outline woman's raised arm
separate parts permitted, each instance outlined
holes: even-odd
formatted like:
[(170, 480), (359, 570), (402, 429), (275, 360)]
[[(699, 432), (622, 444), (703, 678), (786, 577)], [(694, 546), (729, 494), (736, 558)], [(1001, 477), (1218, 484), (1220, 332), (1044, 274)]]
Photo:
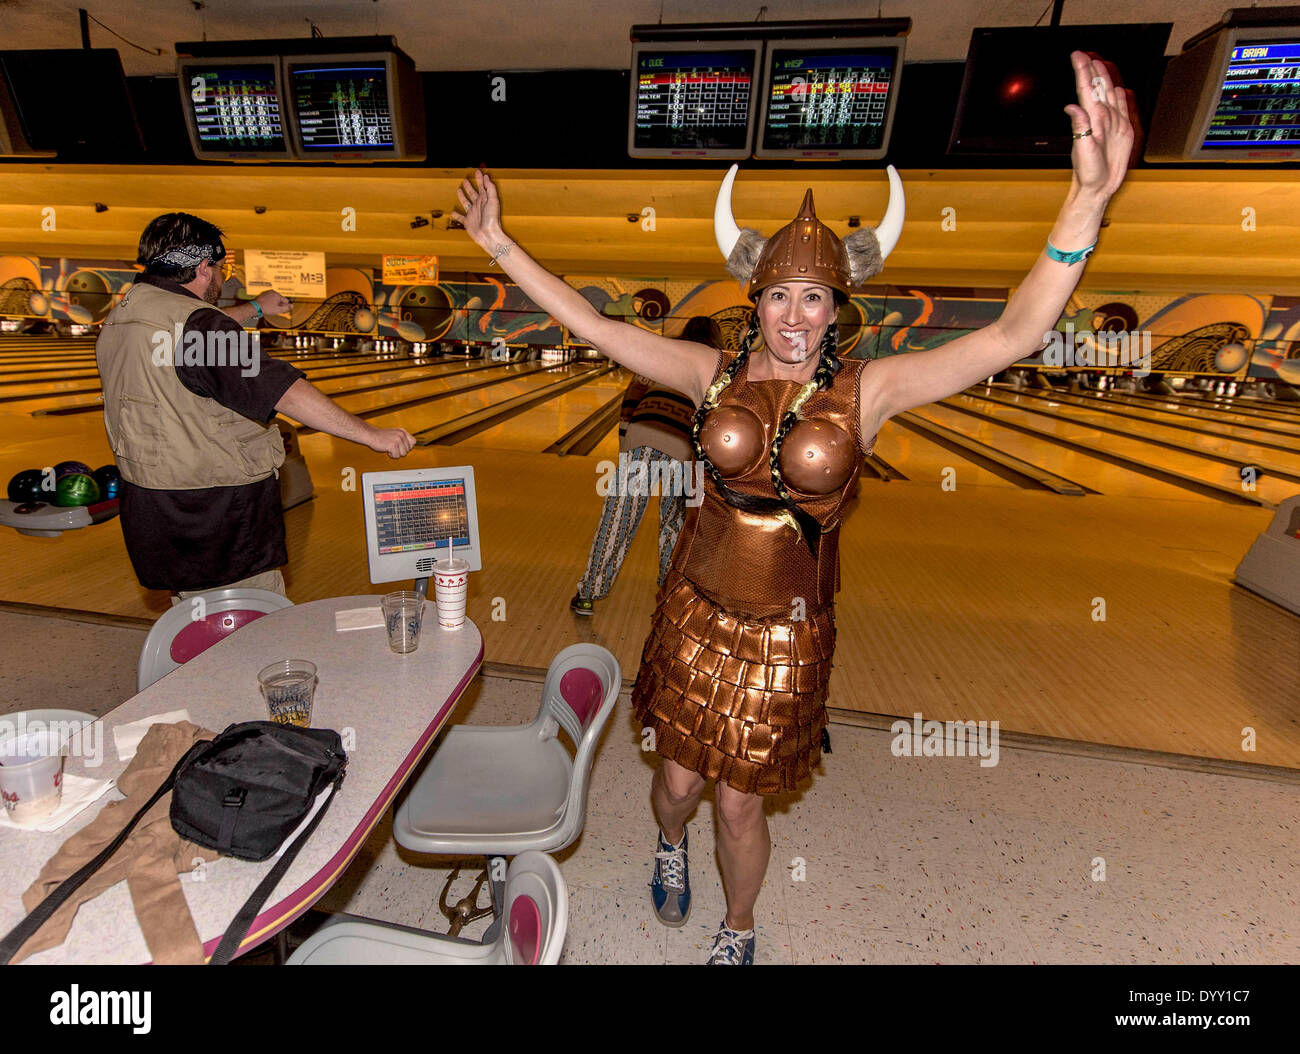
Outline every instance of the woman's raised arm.
[[(863, 399), (863, 436), (868, 436), (894, 414), (953, 395), (1041, 349), (1083, 274), (1084, 262), (1067, 263), (1053, 258), (1046, 248), (1009, 300), (999, 320), (933, 350), (896, 355), (874, 363), (874, 399)], [(1135, 140), (1127, 92), (1113, 83), (1105, 64), (1077, 51), (1072, 53), (1079, 103), (1066, 106), (1074, 132), (1072, 184), (1048, 241), (1062, 255), (1094, 246), (1107, 204), (1124, 180)]]
[(457, 190), (461, 209), (451, 215), (463, 225), (472, 238), (537, 306), (552, 315), (563, 325), (616, 363), (691, 398), (697, 405), (702, 401), (717, 363), (717, 351), (700, 344), (666, 338), (602, 315), (578, 292), (534, 260), (503, 231), (499, 198), (495, 184), (481, 168)]

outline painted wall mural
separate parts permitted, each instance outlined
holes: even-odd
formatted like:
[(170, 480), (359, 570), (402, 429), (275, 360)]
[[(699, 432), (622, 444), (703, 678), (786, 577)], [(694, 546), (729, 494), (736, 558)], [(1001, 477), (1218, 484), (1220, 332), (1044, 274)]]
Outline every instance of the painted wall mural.
[[(1300, 297), (1211, 293), (1155, 294), (1134, 291), (1078, 292), (1070, 301), (1044, 351), (1023, 361), (1027, 365), (1122, 369), (1144, 354), (1150, 371), (1277, 379), (1300, 385)], [(326, 297), (320, 301), (295, 300), (290, 314), (263, 320), (263, 329), (429, 342), (462, 341), (555, 346), (571, 337), (553, 317), (539, 310), (500, 273), (441, 272), (436, 282), (416, 285), (385, 284), (375, 267), (336, 265), (327, 268)], [(855, 357), (879, 357), (932, 349), (997, 319), (1012, 290), (1000, 288), (877, 286), (854, 296), (841, 308), (838, 319), (841, 353)], [(100, 323), (140, 270), (125, 261), (0, 255), (0, 317), (9, 329), (48, 323), (90, 326)], [(655, 333), (677, 336), (691, 315), (706, 314), (719, 322), (730, 346), (738, 346), (751, 308), (736, 282), (572, 275), (565, 278), (601, 313)], [(223, 304), (245, 299), (242, 266), (237, 266), (223, 288)]]

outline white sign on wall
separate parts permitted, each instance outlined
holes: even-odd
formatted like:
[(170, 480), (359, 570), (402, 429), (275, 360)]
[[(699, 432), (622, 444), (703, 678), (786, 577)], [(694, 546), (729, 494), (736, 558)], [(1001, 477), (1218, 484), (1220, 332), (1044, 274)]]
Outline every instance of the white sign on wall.
[(321, 252), (297, 251), (272, 251), (244, 250), (245, 290), (254, 295), (272, 289), (287, 297), (298, 297), (322, 300), (326, 297), (325, 253)]

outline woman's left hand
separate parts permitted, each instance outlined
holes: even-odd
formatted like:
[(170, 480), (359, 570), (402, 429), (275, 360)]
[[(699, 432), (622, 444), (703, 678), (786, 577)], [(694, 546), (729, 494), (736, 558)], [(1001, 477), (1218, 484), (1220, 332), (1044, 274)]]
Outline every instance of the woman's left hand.
[(1114, 194), (1125, 178), (1134, 146), (1135, 132), (1130, 110), (1131, 92), (1114, 84), (1106, 64), (1078, 50), (1070, 54), (1074, 69), (1079, 103), (1064, 107), (1070, 117), (1074, 136), (1072, 155), (1075, 180), (1081, 192), (1107, 198)]

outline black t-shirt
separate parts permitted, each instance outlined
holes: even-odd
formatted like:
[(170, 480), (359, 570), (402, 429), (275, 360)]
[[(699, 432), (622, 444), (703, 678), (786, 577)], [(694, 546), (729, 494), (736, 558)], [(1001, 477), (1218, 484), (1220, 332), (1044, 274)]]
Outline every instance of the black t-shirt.
[[(217, 587), (283, 566), (288, 562), (278, 477), (274, 475), (250, 485), (179, 490), (160, 490), (140, 487), (123, 481), (120, 493), (120, 514), (127, 550), (140, 583), (144, 588), (187, 591)], [(197, 396), (209, 398), (252, 420), (269, 425), (275, 418), (275, 406), (294, 382), (305, 375), (299, 370), (260, 351), (258, 373), (245, 377), (240, 365), (175, 365), (179, 381)], [(222, 311), (206, 306), (195, 311), (187, 320), (184, 332), (240, 332), (243, 328)], [(136, 280), (204, 302), (172, 280), (143, 274)]]

